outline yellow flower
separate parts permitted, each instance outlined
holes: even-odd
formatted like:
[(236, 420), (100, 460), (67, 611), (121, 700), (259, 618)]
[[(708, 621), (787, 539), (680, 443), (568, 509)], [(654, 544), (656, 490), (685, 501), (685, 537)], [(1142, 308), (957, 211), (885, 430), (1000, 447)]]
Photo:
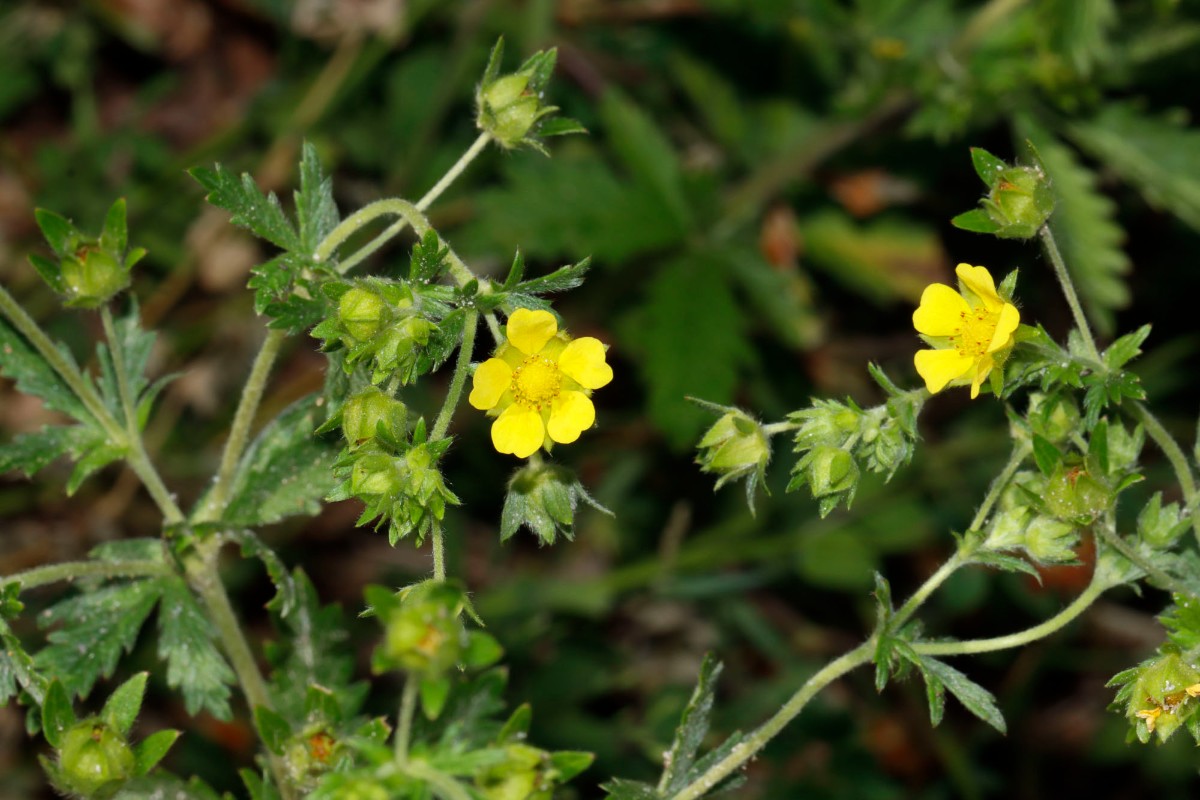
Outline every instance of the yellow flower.
[(499, 347), (494, 356), (476, 367), (469, 401), (472, 406), (497, 417), (490, 430), (496, 451), (526, 458), (543, 446), (548, 449), (555, 443), (571, 443), (595, 421), (595, 409), (589, 397), (592, 390), (603, 387), (612, 380), (612, 370), (605, 360), (606, 345), (591, 336), (574, 339), (558, 331), (555, 316), (544, 310), (517, 309), (507, 321), (507, 342)]
[(1014, 342), (1013, 335), (1019, 324), (1019, 312), (1015, 307), (997, 294), (992, 277), (986, 268), (960, 264), (955, 268), (961, 287), (960, 293), (943, 284), (932, 284), (923, 291), (919, 307), (913, 314), (913, 326), (936, 349), (918, 351), (914, 357), (915, 366), (930, 393), (937, 393), (953, 381), (970, 382), (972, 399), (978, 396), (980, 387), (993, 368), (1003, 361)]

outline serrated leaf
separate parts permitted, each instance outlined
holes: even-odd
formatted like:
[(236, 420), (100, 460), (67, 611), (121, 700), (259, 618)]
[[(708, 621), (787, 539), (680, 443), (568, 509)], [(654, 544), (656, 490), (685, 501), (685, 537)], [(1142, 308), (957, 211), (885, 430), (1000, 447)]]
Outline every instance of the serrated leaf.
[(683, 788), (688, 782), (697, 753), (709, 729), (709, 719), (714, 701), (716, 684), (724, 666), (711, 654), (707, 654), (702, 664), (696, 688), (683, 712), (671, 747), (664, 756), (664, 770), (659, 785), (660, 791), (669, 796)]
[(971, 557), (971, 563), (1011, 572), (1022, 572), (1035, 578), (1041, 583), (1041, 576), (1037, 569), (1027, 561), (1019, 557), (1000, 552), (980, 552)]
[(229, 502), (222, 520), (239, 526), (256, 527), (297, 515), (314, 515), (320, 511), (323, 498), (335, 488), (338, 482), (332, 474), (337, 455), (337, 448), (325, 440), (316, 438), (312, 433), (324, 419), (324, 410), (318, 405), (319, 393), (314, 393), (292, 404), (261, 432), (243, 456), (232, 483)]
[(964, 673), (937, 659), (922, 655), (919, 665), (927, 675), (932, 675), (973, 714), (1001, 733), (1006, 733), (1006, 726), (1003, 716), (995, 704), (995, 698), (990, 692), (968, 678)]
[(1099, 190), (1097, 176), (1082, 164), (1069, 148), (1029, 117), (1020, 117), (1015, 124), (1019, 134), (1035, 144), (1042, 158), (1055, 200), (1055, 209), (1049, 220), (1050, 229), (1068, 265), (1089, 315), (1103, 332), (1111, 334), (1114, 324), (1113, 312), (1128, 305), (1131, 294), (1125, 280), (1132, 266), (1122, 246), (1126, 237), (1116, 218), (1116, 204)]
[(73, 496), (83, 481), (102, 468), (123, 458), (127, 452), (127, 448), (114, 446), (101, 441), (80, 457), (65, 486), (65, 491), (68, 497)]
[(685, 400), (689, 396), (703, 397), (718, 404), (730, 403), (738, 380), (739, 368), (749, 360), (750, 348), (745, 338), (743, 318), (729, 291), (727, 277), (717, 260), (699, 253), (669, 263), (650, 283), (644, 304), (622, 322), (619, 332), (628, 350), (643, 353), (644, 380), (649, 385), (649, 410), (651, 418), (676, 448), (689, 447), (709, 420), (706, 412)]
[[(0, 373), (16, 382), (16, 388), (23, 393), (40, 398), (48, 408), (63, 412), (84, 423), (92, 423), (92, 417), (81, 402), (40, 354), (29, 345), (4, 319), (0, 319)], [(74, 359), (66, 349), (60, 345), (59, 350), (69, 363), (74, 364)]]
[[(0, 704), (6, 704), (10, 698), (17, 695), (19, 688), (29, 694), (37, 704), (43, 703), (49, 681), (39, 673), (36, 665), (4, 619), (0, 617), (0, 662)], [(37, 715), (27, 715), (27, 726), (40, 721)]]
[(109, 725), (118, 731), (124, 736), (128, 735), (140, 711), (147, 683), (148, 673), (140, 672), (125, 682), (114, 691), (105, 703), (101, 715)]
[(76, 724), (76, 717), (72, 705), (72, 700), (67, 690), (59, 680), (55, 679), (51, 681), (41, 708), (41, 721), (43, 734), (49, 744), (56, 748), (61, 747), (63, 734)]
[(662, 800), (662, 796), (651, 785), (639, 782), (617, 778), (601, 786), (606, 793), (607, 800)]
[(207, 192), (206, 199), (209, 203), (230, 213), (233, 224), (246, 228), (262, 238), (285, 250), (296, 250), (300, 248), (300, 239), (273, 192), (264, 196), (250, 175), (244, 173), (240, 178), (218, 163), (211, 169), (199, 167), (191, 169), (189, 173)]
[(332, 179), (324, 174), (316, 149), (311, 142), (305, 141), (302, 147), (300, 167), (300, 188), (294, 195), (296, 215), (299, 227), (300, 244), (306, 254), (311, 254), (325, 237), (336, 227), (339, 221), (339, 214), (332, 194)]
[(531, 295), (538, 295), (561, 292), (576, 288), (581, 285), (590, 266), (591, 258), (585, 258), (575, 264), (564, 266), (545, 276), (528, 280), (518, 284), (515, 291)]
[[(167, 729), (158, 731), (148, 736), (136, 745), (133, 750), (135, 761), (134, 774), (143, 776), (150, 772), (162, 759), (174, 744), (181, 734), (178, 730)], [(172, 800), (177, 800), (179, 795), (171, 794)]]
[(34, 661), (39, 671), (59, 677), (70, 694), (83, 698), (89, 694), (98, 678), (111, 676), (122, 653), (128, 653), (132, 648), (142, 627), (162, 592), (162, 584), (157, 578), (111, 584), (59, 602), (39, 616), (39, 624), (44, 628), (62, 624), (46, 636), (50, 644), (35, 655)]
[(672, 53), (669, 63), (674, 79), (685, 92), (693, 107), (702, 117), (709, 130), (721, 145), (737, 154), (742, 152), (749, 124), (749, 118), (738, 94), (738, 88), (725, 76), (704, 62), (679, 52)]
[(633, 181), (649, 186), (669, 212), (680, 230), (689, 229), (692, 219), (692, 214), (686, 197), (679, 158), (672, 144), (648, 116), (617, 90), (611, 88), (601, 97), (600, 112), (608, 142), (624, 163)]
[(83, 425), (68, 426), (48, 426), (37, 432), (19, 435), (10, 442), (0, 446), (0, 473), (18, 470), (30, 477), (50, 463), (63, 456), (76, 456), (83, 450), (95, 447), (103, 437), (102, 433)]
[(1103, 358), (1107, 366), (1111, 369), (1119, 369), (1142, 353), (1140, 347), (1149, 336), (1152, 326), (1147, 323), (1135, 331), (1120, 337), (1104, 351)]
[(275, 594), (265, 607), (275, 612), (282, 618), (286, 618), (297, 605), (299, 601), (297, 588), (287, 567), (277, 553), (250, 530), (242, 530), (230, 533), (231, 538), (240, 544), (243, 557), (255, 557), (261, 560), (276, 590)]
[(1200, 230), (1200, 132), (1185, 126), (1181, 115), (1150, 117), (1130, 103), (1114, 103), (1105, 107), (1091, 120), (1073, 123), (1068, 127), (1071, 137), (1083, 149), (1139, 188), (1151, 204), (1164, 207), (1194, 229)]
[(159, 632), (158, 655), (167, 662), (167, 685), (181, 690), (188, 713), (194, 715), (204, 708), (219, 719), (226, 720), (231, 716), (229, 704), (230, 688), (236, 677), (215, 645), (213, 628), (188, 586), (180, 578), (173, 577), (162, 580), (162, 604), (158, 618)]

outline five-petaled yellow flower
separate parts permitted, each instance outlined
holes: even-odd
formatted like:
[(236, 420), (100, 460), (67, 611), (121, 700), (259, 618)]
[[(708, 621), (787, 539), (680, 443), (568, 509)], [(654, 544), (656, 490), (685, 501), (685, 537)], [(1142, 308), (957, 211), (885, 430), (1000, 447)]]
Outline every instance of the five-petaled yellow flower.
[(589, 397), (591, 390), (603, 387), (612, 380), (612, 370), (605, 360), (606, 345), (591, 336), (573, 339), (558, 329), (555, 317), (545, 310), (517, 309), (507, 321), (507, 342), (499, 347), (494, 356), (476, 367), (469, 401), (472, 406), (497, 417), (491, 428), (492, 441), (497, 451), (526, 458), (545, 445), (548, 450), (553, 443), (571, 443), (595, 421), (595, 409)]
[(1013, 335), (1021, 319), (1016, 307), (998, 295), (991, 275), (986, 268), (964, 264), (955, 267), (962, 293), (942, 284), (932, 284), (923, 291), (919, 307), (913, 314), (913, 326), (934, 349), (917, 351), (914, 365), (931, 393), (939, 392), (953, 381), (970, 382), (972, 399), (978, 396), (980, 387), (994, 367), (1003, 362), (1014, 342)]

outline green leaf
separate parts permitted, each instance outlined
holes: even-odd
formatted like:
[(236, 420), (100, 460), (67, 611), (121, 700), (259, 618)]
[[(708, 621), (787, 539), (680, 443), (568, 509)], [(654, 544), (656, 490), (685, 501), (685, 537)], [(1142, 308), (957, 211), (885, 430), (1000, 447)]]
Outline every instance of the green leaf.
[(954, 216), (950, 221), (954, 227), (971, 232), (985, 234), (992, 234), (1000, 230), (1001, 226), (997, 223), (982, 209), (974, 209)]
[(270, 579), (275, 587), (276, 593), (265, 606), (285, 619), (299, 603), (297, 588), (290, 572), (278, 554), (251, 530), (241, 530), (229, 533), (232, 539), (240, 544), (243, 557), (255, 557), (262, 561)]
[(662, 800), (662, 796), (651, 785), (639, 782), (617, 778), (601, 786), (606, 793), (607, 800)]
[(1089, 77), (1097, 65), (1104, 66), (1112, 57), (1109, 33), (1119, 21), (1117, 10), (1112, 0), (1056, 0), (1040, 5), (1039, 11), (1049, 15), (1052, 52), (1065, 54), (1073, 69), (1084, 77)]
[[(427, 719), (434, 720), (439, 716), (444, 708), (451, 689), (451, 679), (445, 675), (436, 675), (438, 676), (420, 678), (419, 690), (423, 712)], [(409, 680), (416, 679), (416, 676), (409, 676)]]
[(199, 167), (191, 169), (189, 173), (207, 192), (206, 199), (210, 204), (227, 211), (232, 215), (231, 223), (249, 230), (258, 236), (285, 250), (296, 250), (301, 248), (301, 241), (291, 223), (285, 215), (275, 194), (263, 195), (250, 175), (244, 173), (240, 179), (222, 165), (218, 164), (211, 169)]
[(63, 684), (56, 679), (51, 681), (41, 708), (41, 721), (43, 733), (48, 743), (53, 747), (58, 748), (62, 743), (62, 737), (66, 731), (75, 725), (77, 720), (72, 705), (72, 700)]
[(30, 477), (50, 463), (63, 456), (77, 457), (83, 450), (96, 447), (102, 440), (103, 434), (85, 425), (48, 426), (37, 432), (19, 435), (10, 442), (0, 446), (0, 473), (17, 470)]
[[(30, 695), (37, 704), (43, 703), (49, 681), (39, 673), (34, 661), (24, 649), (22, 644), (2, 617), (0, 617), (0, 666), (0, 704), (5, 704), (12, 697), (17, 695), (18, 687)], [(27, 728), (41, 721), (38, 715), (29, 714), (26, 719)], [(30, 732), (35, 732), (37, 728), (32, 728)]]
[(745, 338), (743, 319), (731, 296), (727, 277), (717, 260), (703, 253), (682, 257), (668, 264), (650, 283), (644, 305), (623, 320), (618, 330), (628, 350), (642, 352), (643, 377), (649, 388), (649, 415), (676, 448), (688, 447), (708, 421), (707, 412), (684, 399), (689, 396), (703, 397), (717, 404), (729, 404), (738, 381), (739, 368), (748, 362), (751, 350)]
[(690, 102), (703, 119), (709, 130), (719, 143), (734, 153), (741, 153), (748, 131), (748, 114), (738, 94), (738, 88), (724, 76), (704, 62), (679, 52), (671, 53), (669, 64), (675, 80), (687, 95)]
[(255, 706), (254, 711), (255, 727), (263, 743), (269, 751), (277, 755), (282, 754), (285, 746), (292, 735), (292, 728), (281, 715), (270, 709), (262, 706)]
[(926, 656), (922, 656), (920, 665), (926, 674), (936, 676), (946, 689), (960, 701), (966, 709), (1001, 733), (1006, 733), (1006, 726), (1003, 716), (995, 704), (995, 697), (981, 686), (972, 681), (962, 672), (939, 660)]
[(101, 715), (110, 726), (127, 737), (140, 711), (147, 683), (148, 672), (140, 672), (125, 682), (112, 693), (101, 711)]
[(691, 226), (692, 214), (687, 200), (679, 159), (672, 144), (654, 123), (652, 119), (617, 90), (609, 88), (601, 98), (600, 112), (609, 144), (624, 163), (633, 182), (649, 186), (668, 210), (680, 230), (686, 230)]
[(313, 432), (324, 419), (324, 410), (318, 405), (319, 393), (314, 393), (292, 404), (262, 431), (242, 457), (232, 484), (229, 504), (223, 516), (224, 521), (241, 526), (256, 527), (297, 515), (314, 515), (320, 511), (323, 500), (338, 484), (332, 473), (338, 450), (331, 444), (314, 436)]
[(982, 148), (972, 147), (970, 151), (973, 166), (980, 179), (990, 187), (994, 186), (1002, 172), (1010, 167), (1005, 162)]
[(1108, 348), (1103, 353), (1104, 362), (1110, 369), (1117, 370), (1122, 368), (1129, 362), (1142, 353), (1141, 346), (1148, 337), (1151, 331), (1151, 325), (1147, 324), (1135, 331), (1120, 337)]
[(582, 285), (585, 276), (590, 266), (590, 258), (586, 258), (576, 263), (562, 267), (547, 275), (519, 283), (515, 290), (520, 293), (532, 295), (540, 295), (567, 291)]
[(332, 179), (324, 175), (316, 149), (311, 142), (305, 141), (302, 147), (300, 167), (300, 187), (294, 197), (301, 246), (306, 254), (312, 254), (319, 244), (338, 224), (339, 214), (332, 193)]
[(38, 670), (58, 677), (72, 695), (83, 697), (88, 695), (99, 677), (112, 675), (122, 652), (128, 653), (136, 641), (139, 631), (159, 598), (162, 588), (158, 579), (117, 582), (59, 602), (38, 617), (40, 626), (46, 628), (61, 624), (61, 628), (52, 631), (47, 637), (50, 644), (35, 655), (34, 660)]
[(1067, 128), (1073, 140), (1083, 149), (1139, 188), (1151, 204), (1164, 207), (1194, 229), (1200, 230), (1200, 132), (1185, 126), (1186, 115), (1176, 114), (1155, 117), (1147, 116), (1131, 103), (1113, 104), (1103, 108), (1092, 120), (1072, 124)]
[[(0, 320), (0, 373), (16, 382), (16, 388), (23, 393), (40, 398), (48, 408), (65, 413), (82, 422), (92, 423), (92, 417), (81, 402), (40, 354), (29, 345), (4, 319)], [(59, 344), (59, 351), (70, 364), (74, 365), (74, 359), (66, 348)]]
[(1035, 578), (1041, 583), (1041, 575), (1036, 568), (1027, 561), (1019, 557), (999, 552), (977, 552), (971, 559), (971, 563), (1011, 572), (1022, 572)]
[(162, 604), (158, 618), (160, 634), (158, 648), (159, 656), (167, 662), (167, 684), (182, 691), (188, 713), (194, 715), (205, 708), (218, 719), (227, 720), (231, 715), (229, 703), (230, 685), (234, 683), (235, 676), (216, 646), (212, 626), (183, 579), (173, 577), (162, 580)]
[(145, 374), (156, 339), (156, 334), (141, 329), (139, 312), (135, 302), (127, 315), (114, 321), (116, 343), (102, 343), (97, 346), (97, 353), (101, 368), (99, 386), (107, 405), (117, 419), (123, 419), (123, 410), (110, 348), (115, 347), (123, 362), (129, 381), (129, 393), (136, 403), (150, 383)]
[(55, 212), (37, 207), (34, 212), (36, 222), (47, 242), (56, 255), (61, 256), (71, 252), (73, 241), (77, 234), (76, 227), (68, 220)]
[(471, 668), (481, 668), (489, 666), (499, 661), (503, 655), (503, 649), (495, 637), (483, 631), (471, 630), (468, 635), (468, 646), (462, 658), (463, 664)]
[(682, 715), (671, 747), (664, 757), (664, 771), (659, 785), (666, 796), (671, 796), (687, 785), (691, 777), (697, 753), (709, 729), (709, 720), (714, 700), (717, 681), (724, 666), (711, 654), (707, 654), (702, 664), (697, 685)]
[(1130, 294), (1126, 278), (1132, 266), (1122, 246), (1126, 236), (1116, 219), (1116, 204), (1099, 190), (1097, 176), (1083, 165), (1072, 151), (1030, 117), (1017, 117), (1016, 128), (1020, 135), (1033, 143), (1039, 152), (1055, 199), (1055, 210), (1049, 220), (1050, 229), (1068, 265), (1089, 315), (1103, 332), (1112, 333), (1114, 325), (1113, 312), (1128, 305)]
[[(162, 759), (174, 744), (181, 734), (179, 730), (163, 729), (150, 735), (134, 746), (135, 767), (134, 771), (136, 775), (143, 776), (150, 772)], [(178, 798), (179, 794), (166, 795), (172, 798)]]
[(128, 452), (127, 448), (111, 445), (104, 441), (101, 441), (80, 457), (66, 485), (65, 490), (68, 497), (73, 496), (83, 481), (102, 468), (123, 458)]
[(1052, 443), (1044, 437), (1035, 433), (1033, 437), (1033, 454), (1038, 467), (1043, 475), (1049, 476), (1061, 462), (1063, 457), (1062, 452)]

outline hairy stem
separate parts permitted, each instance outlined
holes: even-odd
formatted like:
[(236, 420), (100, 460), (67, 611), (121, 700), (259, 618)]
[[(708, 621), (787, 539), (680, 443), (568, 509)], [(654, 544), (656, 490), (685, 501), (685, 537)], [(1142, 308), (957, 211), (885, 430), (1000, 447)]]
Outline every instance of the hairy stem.
[(1144, 571), (1148, 577), (1156, 581), (1164, 588), (1172, 592), (1186, 595), (1190, 595), (1191, 591), (1179, 581), (1151, 563), (1124, 540), (1107, 523), (1094, 526), (1094, 532), (1103, 542), (1140, 569)]
[(1074, 601), (1056, 615), (1033, 627), (1011, 634), (985, 639), (951, 642), (936, 642), (914, 643), (912, 648), (918, 653), (935, 656), (966, 655), (1015, 648), (1046, 637), (1062, 628), (1081, 614), (1110, 586), (1099, 578), (1097, 572), (1088, 586)]
[[(481, 134), (470, 147), (445, 174), (414, 206), (419, 211), (425, 211), (465, 170), (469, 165), (483, 150), (492, 139), (487, 132)], [(391, 225), (354, 254), (338, 265), (338, 272), (344, 274), (368, 257), (412, 223), (411, 218), (403, 217)], [(420, 235), (425, 234), (413, 225)]]
[(394, 741), (394, 748), (395, 760), (403, 765), (408, 759), (412, 725), (418, 692), (418, 681), (414, 674), (408, 674), (403, 687), (397, 722), (397, 728)]
[(137, 418), (135, 404), (123, 347), (119, 341), (110, 308), (106, 305), (101, 308), (102, 323), (109, 346), (109, 350), (125, 423), (125, 437), (128, 449), (126, 459), (162, 512), (168, 524), (178, 524), (184, 520), (184, 515), (154, 466), (145, 448)]
[(1087, 349), (1087, 354), (1099, 367), (1103, 363), (1065, 262), (1050, 228), (1047, 223), (1040, 230), (1039, 234), (1046, 252), (1054, 268), (1055, 273), (1073, 316), (1076, 325)]
[(875, 650), (875, 640), (873, 638), (829, 663), (808, 679), (800, 689), (766, 722), (750, 734), (723, 759), (716, 763), (698, 778), (673, 796), (670, 800), (695, 800), (705, 795), (719, 782), (730, 775), (752, 758), (793, 719), (797, 716), (814, 696), (832, 682), (855, 668), (871, 661)]
[(166, 576), (172, 574), (171, 568), (161, 561), (147, 560), (132, 560), (119, 562), (96, 561), (64, 562), (29, 569), (0, 579), (0, 583), (16, 582), (20, 585), (21, 591), (61, 581), (73, 581), (80, 578), (97, 577), (105, 579), (153, 576)]
[[(939, 569), (923, 583), (894, 615), (891, 622), (892, 629), (900, 628), (944, 581), (960, 567), (969, 562), (981, 540), (969, 536), (964, 538), (963, 543), (950, 559), (943, 563)], [(1030, 445), (1023, 441), (1014, 448), (1004, 468), (992, 483), (968, 530), (968, 534), (979, 531), (992, 509), (1030, 451)]]
[(1198, 542), (1200, 542), (1200, 510), (1197, 506), (1198, 497), (1196, 483), (1187, 457), (1176, 441), (1144, 403), (1133, 403), (1132, 407), (1136, 418), (1141, 422), (1146, 432), (1156, 444), (1172, 466), (1178, 480), (1185, 504), (1190, 514), (1193, 530)]
[(195, 516), (195, 522), (213, 522), (220, 518), (227, 504), (237, 466), (249, 440), (250, 430), (265, 390), (270, 371), (286, 337), (282, 330), (269, 330), (255, 358), (236, 411), (214, 483), (203, 504)]

